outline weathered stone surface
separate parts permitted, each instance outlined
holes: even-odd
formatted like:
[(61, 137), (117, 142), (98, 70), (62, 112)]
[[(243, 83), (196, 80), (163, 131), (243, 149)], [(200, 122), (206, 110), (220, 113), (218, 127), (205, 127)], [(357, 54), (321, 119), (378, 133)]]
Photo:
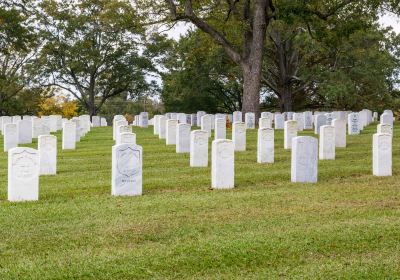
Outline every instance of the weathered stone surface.
[(237, 151), (246, 151), (246, 125), (242, 122), (234, 122), (232, 126), (232, 138), (234, 145), (234, 150)]
[(297, 133), (298, 125), (296, 121), (292, 120), (287, 120), (289, 121), (285, 121), (284, 128), (284, 149), (291, 149), (292, 145), (292, 139), (295, 137), (297, 137)]
[(57, 167), (57, 140), (56, 136), (50, 135), (40, 135), (38, 138), (38, 144), (39, 158), (40, 168), (39, 175), (56, 175)]
[(181, 123), (177, 125), (176, 142), (176, 153), (190, 153), (190, 140), (191, 124)]
[(171, 119), (166, 121), (166, 145), (175, 145), (176, 143), (176, 134), (178, 122), (178, 120)]
[(138, 145), (130, 144), (122, 144), (118, 145), (114, 145), (112, 148), (112, 196), (131, 196), (142, 195), (142, 162), (143, 158), (142, 151), (142, 147)]
[(38, 200), (39, 196), (39, 154), (37, 150), (25, 147), (16, 147), (9, 150), (8, 157), (8, 201), (27, 201)]
[(271, 128), (260, 128), (258, 129), (257, 150), (257, 162), (260, 163), (273, 163), (274, 161), (274, 130)]
[(190, 138), (191, 142), (190, 147), (190, 166), (193, 167), (207, 167), (208, 165), (208, 133), (207, 131), (199, 130), (195, 130), (191, 132)]
[(63, 124), (62, 139), (62, 149), (65, 150), (74, 150), (76, 147), (76, 123), (75, 123), (71, 121), (68, 121)]
[(377, 133), (373, 135), (373, 176), (392, 176), (392, 136), (389, 134), (383, 134)]
[(225, 118), (216, 118), (215, 121), (215, 128), (214, 135), (215, 139), (226, 139), (226, 122)]
[(318, 165), (318, 141), (316, 138), (308, 136), (300, 136), (293, 138), (292, 143), (291, 168), (291, 182), (313, 183), (317, 183)]
[(333, 127), (334, 125), (335, 131), (335, 146), (338, 147), (346, 147), (346, 139), (347, 135), (346, 130), (346, 121), (343, 119), (334, 119), (332, 122)]
[(319, 159), (322, 160), (334, 160), (335, 158), (335, 127), (331, 125), (323, 125), (325, 126), (321, 126), (320, 131), (319, 152)]
[(211, 180), (213, 189), (227, 189), (234, 188), (234, 146), (232, 140), (224, 139), (217, 139), (212, 142), (212, 168), (211, 166), (212, 173)]

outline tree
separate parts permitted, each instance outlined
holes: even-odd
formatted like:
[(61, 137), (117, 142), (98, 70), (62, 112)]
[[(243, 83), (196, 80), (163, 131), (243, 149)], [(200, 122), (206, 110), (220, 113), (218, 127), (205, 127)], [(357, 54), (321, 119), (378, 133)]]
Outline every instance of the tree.
[(189, 31), (188, 34), (178, 42), (173, 43), (170, 50), (166, 56), (162, 63), (166, 71), (161, 74), (163, 81), (163, 89), (161, 95), (162, 100), (167, 111), (177, 111), (189, 113), (195, 112), (198, 110), (203, 110), (210, 113), (223, 112), (231, 112), (236, 110), (240, 110), (242, 99), (242, 79), (238, 68), (226, 55), (222, 49), (211, 42), (209, 38), (200, 31)]
[(45, 43), (38, 58), (35, 62), (36, 72), (40, 77), (40, 84), (48, 86), (56, 86), (70, 93), (78, 100), (91, 116), (96, 115), (107, 99), (117, 95), (134, 96), (149, 87), (144, 77), (148, 71), (154, 70), (149, 60), (140, 54), (140, 50), (143, 46), (144, 31), (140, 24), (140, 19), (135, 10), (128, 1), (110, 0), (84, 0), (69, 2), (65, 2), (53, 0), (48, 0), (41, 4), (42, 12), (40, 18), (42, 39)]

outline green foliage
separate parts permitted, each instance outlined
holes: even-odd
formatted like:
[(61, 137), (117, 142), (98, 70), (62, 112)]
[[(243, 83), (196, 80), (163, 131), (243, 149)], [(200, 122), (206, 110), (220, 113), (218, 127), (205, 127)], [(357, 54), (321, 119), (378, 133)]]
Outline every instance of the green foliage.
[(188, 35), (173, 45), (163, 60), (163, 65), (167, 70), (162, 74), (163, 82), (163, 89), (161, 95), (166, 111), (175, 111), (191, 113), (201, 109), (210, 113), (221, 112), (231, 112), (241, 108), (242, 96), (242, 85), (240, 71), (237, 66), (230, 61), (222, 49), (212, 44), (209, 38), (198, 31), (192, 31), (187, 34)]
[(144, 39), (144, 31), (140, 24), (140, 17), (128, 1), (91, 0), (67, 2), (49, 0), (42, 2), (41, 6), (43, 13), (40, 18), (43, 29), (41, 35), (45, 43), (38, 58), (35, 62), (36, 73), (40, 76), (42, 84), (55, 85), (69, 92), (77, 98), (90, 115), (95, 115), (108, 98), (123, 94), (135, 95), (147, 88), (148, 84), (145, 79), (145, 72), (153, 69), (150, 60), (140, 55), (140, 47)]

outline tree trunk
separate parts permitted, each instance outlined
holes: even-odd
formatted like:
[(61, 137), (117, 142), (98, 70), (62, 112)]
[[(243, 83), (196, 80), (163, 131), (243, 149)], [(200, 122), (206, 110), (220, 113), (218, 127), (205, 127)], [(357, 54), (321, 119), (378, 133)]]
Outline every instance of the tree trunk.
[(292, 110), (292, 92), (289, 84), (288, 86), (282, 86), (280, 90), (280, 108), (281, 112), (291, 112)]
[(242, 110), (243, 114), (248, 113), (246, 112), (251, 112), (255, 113), (256, 121), (257, 123), (260, 116), (260, 98), (261, 76), (261, 68), (256, 67), (246, 64), (242, 64), (243, 80), (243, 99)]

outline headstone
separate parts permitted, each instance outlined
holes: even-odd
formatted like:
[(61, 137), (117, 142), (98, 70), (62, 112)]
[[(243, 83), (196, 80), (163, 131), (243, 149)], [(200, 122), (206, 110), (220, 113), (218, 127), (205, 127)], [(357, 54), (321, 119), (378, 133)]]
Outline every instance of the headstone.
[(50, 132), (57, 132), (57, 116), (55, 115), (50, 115), (49, 118), (49, 122)]
[[(74, 122), (76, 126), (75, 125), (76, 129), (76, 133), (75, 134), (76, 138), (76, 142), (80, 142), (81, 136), (81, 129), (80, 120), (78, 119), (72, 119), (72, 122)], [(123, 124), (120, 124), (118, 125), (118, 122), (121, 122), (119, 121), (118, 120), (117, 124), (118, 126), (121, 125)], [(127, 123), (126, 120), (125, 122)]]
[(176, 138), (176, 153), (189, 153), (190, 151), (190, 140), (191, 124), (182, 123), (177, 125)]
[(318, 157), (317, 153), (318, 147), (318, 139), (308, 136), (300, 136), (293, 138), (292, 142), (291, 165), (291, 182), (312, 183), (317, 183), (318, 163)]
[(55, 175), (57, 168), (56, 169), (57, 163), (57, 140), (56, 136), (50, 135), (40, 135), (38, 138), (38, 144), (39, 158), (40, 168), (39, 175)]
[(12, 123), (17, 124), (18, 122), (18, 121), (22, 120), (21, 116), (17, 115), (13, 116), (12, 117)]
[(355, 135), (360, 134), (359, 120), (359, 116), (358, 113), (350, 113), (348, 116), (348, 134), (351, 135)]
[(159, 119), (159, 124), (158, 122), (159, 127), (158, 129), (159, 135), (159, 139), (165, 139), (166, 137), (166, 125), (167, 117), (165, 116), (160, 116)]
[(17, 147), (11, 149), (8, 154), (8, 201), (27, 201), (38, 200), (39, 194), (39, 154), (37, 150), (26, 147)]
[(195, 130), (191, 132), (190, 137), (190, 166), (193, 167), (207, 167), (208, 165), (208, 133), (207, 131), (199, 130)]
[(139, 116), (139, 126), (143, 128), (147, 128), (148, 126), (148, 113), (146, 112), (141, 112)]
[(392, 176), (392, 136), (389, 134), (383, 134), (377, 133), (373, 135), (373, 176)]
[(243, 121), (242, 116), (242, 112), (240, 111), (235, 111), (234, 110), (233, 115), (232, 123), (237, 122), (241, 122)]
[(178, 120), (171, 119), (166, 121), (166, 145), (175, 145), (176, 143), (176, 133), (178, 122)]
[(315, 122), (314, 127), (315, 131), (314, 132), (315, 134), (319, 134), (320, 132), (320, 127), (324, 125), (326, 125), (326, 116), (323, 114), (319, 114), (315, 116)]
[(142, 194), (142, 147), (138, 145), (130, 144), (122, 144), (118, 145), (114, 145), (112, 148), (112, 196), (133, 196)]
[(41, 135), (49, 135), (51, 131), (51, 120), (49, 116), (43, 116), (41, 117), (42, 121), (42, 128)]
[(383, 113), (380, 118), (380, 124), (388, 124), (393, 126), (393, 116), (387, 113)]
[(246, 127), (245, 123), (241, 122), (234, 122), (232, 126), (232, 138), (234, 145), (234, 150), (237, 151), (246, 151)]
[(255, 114), (251, 112), (249, 112), (245, 114), (245, 120), (246, 128), (249, 129), (255, 129)]
[(191, 125), (193, 126), (197, 126), (197, 114), (191, 114)]
[(122, 125), (126, 126), (128, 125), (128, 121), (124, 118), (123, 119), (117, 120), (114, 124), (113, 130), (114, 132), (113, 140), (117, 140), (118, 132), (118, 127), (120, 126), (124, 126)]
[(121, 140), (121, 134), (124, 133), (132, 133), (132, 126), (128, 125), (121, 125), (117, 127), (116, 146), (117, 145), (118, 145), (122, 143)]
[(18, 143), (21, 144), (28, 144), (32, 143), (32, 121), (30, 120), (24, 119), (26, 120), (19, 120), (21, 121), (17, 122), (18, 138)]
[(377, 112), (373, 112), (373, 120), (375, 123), (378, 119), (378, 113)]
[(272, 128), (272, 126), (271, 119), (269, 118), (265, 118), (263, 117), (259, 119), (259, 128)]
[(101, 120), (101, 127), (105, 127), (109, 125), (108, 124), (106, 118), (102, 117)]
[(295, 137), (297, 137), (297, 133), (298, 125), (296, 121), (292, 120), (287, 120), (289, 121), (285, 121), (284, 126), (284, 149), (291, 149), (292, 147), (292, 139)]
[(274, 119), (274, 125), (275, 129), (284, 129), (284, 116), (282, 114), (278, 113), (276, 113)]
[(208, 133), (208, 137), (211, 137), (212, 129), (212, 115), (208, 114), (201, 116), (201, 130), (209, 132)]
[(4, 127), (4, 152), (6, 152), (13, 148), (17, 147), (18, 145), (18, 133), (17, 124), (13, 123), (7, 123)]
[(313, 117), (312, 112), (308, 111), (307, 111), (303, 113), (304, 115), (304, 128), (305, 130), (312, 129), (313, 129)]
[(4, 135), (4, 131), (6, 123), (7, 124), (12, 123), (12, 118), (8, 116), (3, 116), (2, 119), (2, 124), (1, 128), (2, 132), (2, 135)]
[(200, 127), (201, 127), (201, 120), (202, 116), (203, 116), (207, 113), (203, 111), (198, 111), (197, 114), (197, 126)]
[(62, 140), (62, 149), (65, 150), (74, 150), (76, 146), (76, 123), (71, 121), (70, 121), (63, 123)]
[(335, 146), (338, 147), (343, 148), (341, 147), (346, 147), (346, 139), (347, 135), (346, 130), (346, 121), (343, 119), (334, 119), (332, 122), (333, 127), (335, 128)]
[(331, 125), (332, 123), (332, 119), (333, 121), (334, 117), (332, 113), (327, 113), (325, 114), (326, 120), (325, 126), (326, 125)]
[(234, 146), (232, 140), (224, 139), (217, 139), (212, 142), (212, 164), (211, 168), (212, 176), (211, 174), (212, 188), (215, 189), (227, 189), (234, 188)]
[(92, 116), (92, 121), (93, 127), (100, 127), (101, 125), (101, 117), (99, 116)]
[(153, 119), (154, 119), (153, 128), (153, 133), (154, 135), (158, 135), (159, 133), (159, 121), (160, 115), (155, 115)]
[(378, 124), (377, 127), (377, 133), (380, 134), (389, 134), (393, 136), (393, 127), (391, 125), (387, 124)]
[(178, 113), (177, 116), (178, 122), (181, 123), (186, 123), (186, 114), (184, 113)]
[(260, 128), (258, 129), (257, 150), (257, 162), (260, 163), (273, 163), (274, 161), (274, 130), (271, 128)]
[(304, 127), (304, 114), (302, 113), (294, 113), (293, 116), (293, 120), (297, 122), (298, 130), (299, 131), (303, 131)]
[(117, 130), (116, 122), (122, 120), (126, 120), (124, 116), (122, 115), (115, 115), (113, 118), (113, 140), (116, 140), (116, 128)]
[(136, 145), (136, 134), (131, 132), (124, 132), (120, 134), (119, 139), (120, 137), (119, 144), (132, 144)]
[(286, 116), (287, 120), (293, 120), (293, 114), (295, 113), (291, 112), (285, 112), (287, 113)]
[(215, 121), (215, 135), (214, 133), (215, 140), (220, 139), (226, 139), (226, 119), (224, 118), (216, 118)]
[(320, 131), (319, 152), (319, 159), (322, 160), (334, 160), (335, 158), (335, 127), (331, 125), (323, 125), (325, 126), (321, 126)]

